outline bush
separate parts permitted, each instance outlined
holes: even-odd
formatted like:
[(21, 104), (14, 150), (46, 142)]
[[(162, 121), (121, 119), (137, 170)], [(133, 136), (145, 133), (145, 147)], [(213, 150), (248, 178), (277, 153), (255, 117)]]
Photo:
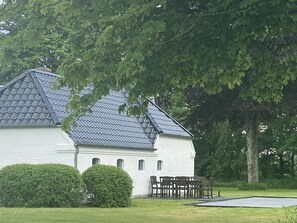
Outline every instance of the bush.
[(217, 180), (214, 182), (214, 186), (217, 187), (238, 187), (239, 184), (243, 182), (241, 181), (228, 181), (230, 182), (218, 181)]
[(276, 179), (278, 178), (270, 179), (265, 180), (265, 182), (269, 187), (271, 189), (297, 189), (297, 178), (295, 177), (283, 177), (285, 178)]
[(241, 182), (243, 183), (239, 183), (238, 186), (239, 190), (265, 190), (267, 189), (267, 185), (264, 183), (253, 183)]
[(113, 166), (101, 165), (94, 165), (89, 168), (82, 174), (83, 180), (86, 185), (87, 193), (90, 200), (90, 205), (98, 207), (126, 207), (130, 205), (130, 197), (132, 193), (132, 180), (128, 174), (124, 171)]
[(65, 165), (61, 164), (41, 164), (36, 166), (36, 174), (33, 182), (36, 186), (35, 191), (33, 198), (29, 204), (29, 206), (38, 207), (75, 207), (80, 205), (82, 201), (83, 197), (83, 191), (84, 185), (79, 171), (70, 166)]
[(26, 206), (27, 202), (31, 200), (35, 190), (35, 185), (32, 184), (32, 178), (34, 175), (34, 166), (29, 164), (14, 164), (16, 165), (7, 166), (0, 170), (0, 202), (1, 206), (12, 207), (21, 207)]
[(10, 207), (73, 207), (78, 206), (81, 204), (83, 196), (83, 182), (80, 173), (72, 167), (60, 164), (41, 164), (37, 165), (23, 164), (16, 164), (14, 165), (8, 166), (0, 170), (0, 202), (3, 206)]

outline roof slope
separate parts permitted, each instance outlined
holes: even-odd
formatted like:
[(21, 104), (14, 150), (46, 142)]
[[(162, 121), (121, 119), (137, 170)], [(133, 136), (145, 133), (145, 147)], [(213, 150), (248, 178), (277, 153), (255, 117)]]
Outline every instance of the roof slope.
[[(67, 134), (78, 144), (89, 145), (132, 148), (153, 149), (155, 139), (157, 134), (161, 133), (186, 137), (191, 137), (191, 134), (157, 106), (150, 102), (147, 115), (143, 117), (128, 116), (123, 114), (119, 114), (118, 107), (122, 104), (126, 103), (125, 93), (121, 91), (110, 91), (110, 94), (99, 100), (92, 109), (92, 112), (81, 117), (77, 120), (78, 128), (72, 128)], [(58, 126), (67, 114), (65, 109), (68, 99), (69, 91), (66, 87), (58, 90), (53, 90), (53, 84), (59, 76), (48, 72), (37, 70), (29, 70), (0, 89), (0, 127), (21, 127), (44, 126)]]
[(46, 106), (34, 83), (32, 76), (23, 74), (6, 85), (1, 88), (0, 93), (0, 127), (26, 126), (54, 126), (55, 124), (52, 119), (51, 115)]

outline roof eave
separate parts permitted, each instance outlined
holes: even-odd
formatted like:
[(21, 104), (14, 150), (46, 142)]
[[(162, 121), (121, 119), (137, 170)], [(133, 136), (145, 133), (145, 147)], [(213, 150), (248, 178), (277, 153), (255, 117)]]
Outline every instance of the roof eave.
[(193, 139), (193, 136), (191, 135), (186, 136), (186, 135), (171, 134), (165, 133), (161, 133), (160, 136), (167, 136), (171, 137), (184, 138)]
[(16, 125), (14, 126), (0, 126), (0, 129), (23, 129), (27, 128), (26, 129), (30, 128), (34, 129), (35, 128), (60, 128), (56, 125)]
[(144, 148), (138, 147), (129, 147), (125, 146), (121, 147), (122, 146), (117, 146), (101, 145), (91, 144), (75, 142), (75, 143), (77, 146), (96, 147), (103, 148), (107, 148), (111, 149), (109, 148), (117, 149), (134, 150), (149, 151), (153, 151), (158, 150), (153, 147), (142, 147)]

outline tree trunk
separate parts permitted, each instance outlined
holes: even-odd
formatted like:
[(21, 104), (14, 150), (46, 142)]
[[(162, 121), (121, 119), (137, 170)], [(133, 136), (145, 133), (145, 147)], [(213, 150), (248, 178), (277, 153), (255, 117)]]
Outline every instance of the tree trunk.
[(257, 144), (257, 132), (258, 128), (257, 119), (257, 112), (253, 111), (246, 111), (245, 117), (246, 125), (246, 129), (247, 149), (247, 165), (248, 179), (248, 183), (257, 182), (259, 181), (258, 166), (258, 162), (259, 156)]

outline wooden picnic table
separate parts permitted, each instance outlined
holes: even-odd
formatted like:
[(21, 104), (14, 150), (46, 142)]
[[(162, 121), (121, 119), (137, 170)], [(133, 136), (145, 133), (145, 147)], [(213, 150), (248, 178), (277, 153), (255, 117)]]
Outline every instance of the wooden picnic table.
[(203, 179), (196, 180), (194, 177), (176, 177), (162, 176), (160, 177), (161, 197), (165, 197), (181, 198), (182, 196), (185, 198), (198, 198), (203, 196), (203, 193), (204, 183)]

